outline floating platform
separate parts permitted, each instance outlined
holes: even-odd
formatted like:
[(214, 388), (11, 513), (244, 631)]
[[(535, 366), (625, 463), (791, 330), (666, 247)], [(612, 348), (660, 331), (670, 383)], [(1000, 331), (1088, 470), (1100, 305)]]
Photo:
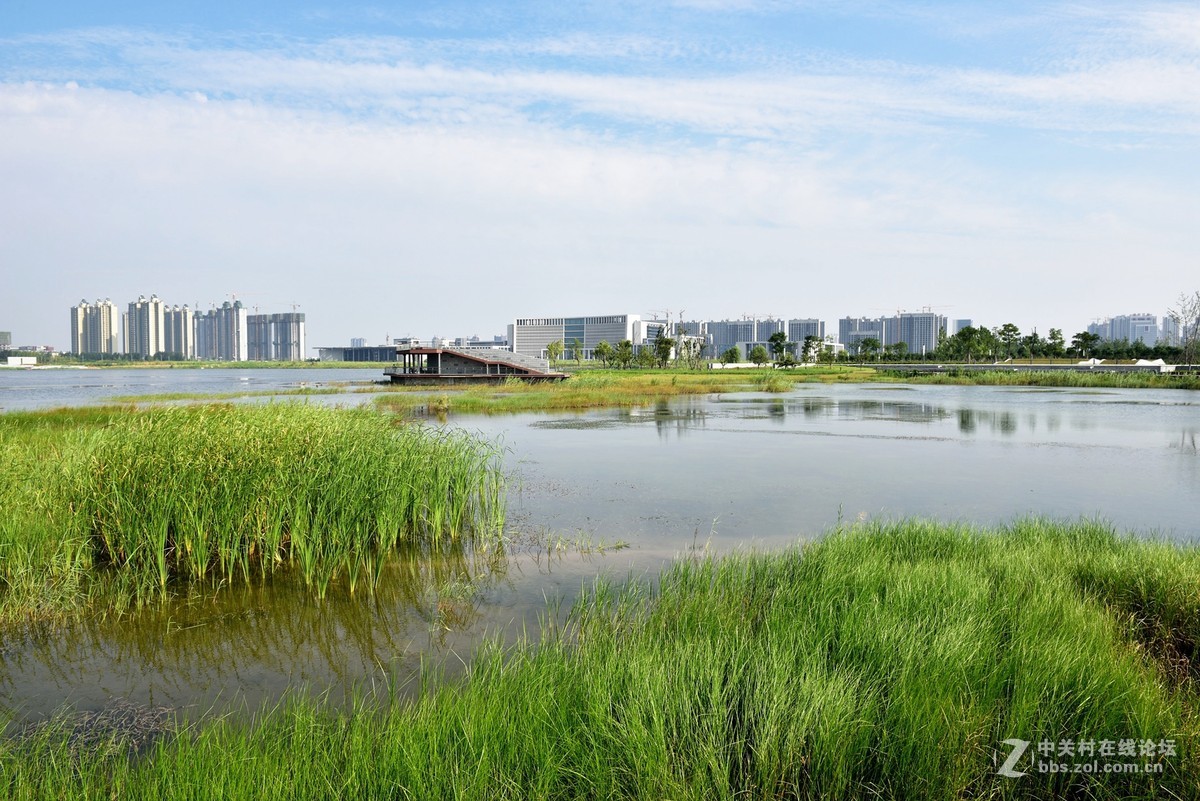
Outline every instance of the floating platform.
[(560, 381), (568, 378), (567, 374), (550, 370), (548, 361), (494, 348), (484, 349), (472, 349), (421, 347), (410, 347), (397, 349), (397, 364), (383, 370), (393, 383), (420, 384), (449, 384), (494, 383), (515, 379), (531, 382)]

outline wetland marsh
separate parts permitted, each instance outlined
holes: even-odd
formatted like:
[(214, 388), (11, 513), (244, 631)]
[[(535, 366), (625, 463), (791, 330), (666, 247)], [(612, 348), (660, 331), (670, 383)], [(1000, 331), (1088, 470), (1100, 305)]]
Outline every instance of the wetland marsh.
[[(381, 397), (357, 392), (247, 408), (259, 423), (219, 434), (221, 414), (245, 420), (228, 405), (218, 407), (201, 453), (222, 453), (218, 439), (248, 445), (229, 483), (177, 476), (182, 491), (156, 490), (154, 465), (196, 458), (196, 450), (130, 428), (113, 420), (202, 420), (201, 409), (94, 410), (50, 415), (42, 430), (5, 415), (6, 443), (37, 435), (39, 446), (5, 462), (10, 502), (13, 471), (36, 457), (58, 466), (35, 506), (49, 524), (86, 437), (107, 461), (70, 495), (68, 531), (86, 530), (102, 559), (62, 575), (78, 578), (101, 565), (108, 578), (86, 593), (47, 598), (35, 624), (12, 614), (1, 646), (0, 699), (19, 735), (0, 760), (14, 797), (80, 792), (186, 795), (210, 774), (224, 792), (310, 797), (333, 785), (344, 793), (441, 795), (453, 788), (474, 797), (611, 796), (731, 797), (736, 794), (852, 797), (863, 786), (892, 796), (911, 785), (928, 797), (1088, 791), (1096, 797), (1172, 797), (1194, 771), (1197, 707), (1193, 661), (1200, 580), (1194, 549), (1200, 493), (1194, 395), (1173, 390), (813, 384), (776, 391), (733, 392), (727, 384), (617, 408), (466, 415), (447, 408), (418, 424), (374, 410), (326, 409)], [(285, 538), (257, 540), (200, 577), (179, 550), (107, 546), (104, 521), (138, 512), (152, 535), (155, 510), (186, 512), (187, 504), (155, 502), (157, 497), (209, 498), (222, 517), (291, 532), (293, 519), (269, 509), (320, 511), (322, 497), (371, 499), (364, 507), (345, 503), (343, 533), (408, 529), (414, 535), (378, 550), (375, 538), (347, 539), (314, 583)], [(989, 767), (1004, 738), (1101, 733), (1180, 741), (1156, 779), (1006, 784)], [(425, 439), (466, 447), (469, 476), (493, 476), (460, 536), (437, 536), (427, 513), (382, 524), (368, 509), (430, 465), (388, 453), (411, 426)], [(57, 769), (78, 725), (125, 706), (196, 726), (188, 737), (155, 736), (133, 761), (109, 749), (67, 774)], [(306, 414), (301, 431), (330, 426), (323, 450), (287, 438), (267, 420)], [(6, 594), (67, 586), (7, 569)], [(1110, 520), (1116, 530), (1173, 544), (1142, 545), (1080, 518)], [(79, 506), (75, 499), (135, 496), (129, 507)], [(27, 521), (4, 529), (8, 549), (35, 528)], [(240, 773), (230, 753), (279, 768)], [(388, 434), (364, 453), (358, 426)], [(345, 553), (385, 554), (355, 569)], [(123, 565), (146, 579), (113, 580)], [(483, 763), (476, 748), (483, 739), (496, 744)], [(381, 758), (373, 769), (359, 760), (362, 749)], [(613, 757), (604, 765), (586, 756), (597, 749)]]

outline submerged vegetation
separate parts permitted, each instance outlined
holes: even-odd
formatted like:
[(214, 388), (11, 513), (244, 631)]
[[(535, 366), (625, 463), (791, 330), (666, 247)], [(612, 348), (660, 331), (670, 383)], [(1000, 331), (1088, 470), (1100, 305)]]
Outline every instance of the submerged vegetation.
[(291, 404), (167, 407), (142, 411), (118, 407), (0, 415), (0, 618), (35, 617), (80, 606), (101, 582), (137, 602), (164, 592), (176, 581), (233, 582), (266, 576), (281, 566), (295, 567), (320, 596), (335, 579), (350, 589), (372, 588), (386, 554), (400, 543), (421, 543), (483, 531), (497, 533), (504, 506), (498, 448), (463, 434), (404, 424), (369, 411)]
[[(462, 684), (431, 684), (417, 700), (367, 703), (344, 715), (300, 697), (251, 723), (224, 718), (160, 741), (142, 758), (98, 752), (72, 757), (67, 732), (50, 727), (0, 748), (0, 771), (8, 797), (533, 798), (1142, 798), (1195, 798), (1200, 767), (1196, 648), (1200, 632), (1200, 558), (1196, 551), (1121, 538), (1101, 525), (1024, 521), (994, 532), (913, 521), (840, 530), (801, 551), (682, 560), (664, 574), (656, 588), (636, 581), (620, 589), (601, 580), (561, 626), (548, 619), (541, 644), (484, 648)], [(1133, 743), (1134, 755), (1063, 755), (1062, 743)], [(1013, 765), (1019, 777), (998, 774), (1015, 738), (1032, 744)], [(1085, 762), (1099, 766), (1093, 773), (1056, 767)], [(1134, 764), (1139, 772), (1106, 769)]]

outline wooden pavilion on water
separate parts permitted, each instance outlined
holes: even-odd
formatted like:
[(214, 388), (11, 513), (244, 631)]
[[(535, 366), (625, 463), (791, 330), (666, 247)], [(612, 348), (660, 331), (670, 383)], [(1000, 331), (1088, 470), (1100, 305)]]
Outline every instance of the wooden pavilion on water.
[(494, 348), (461, 349), (457, 348), (412, 346), (397, 349), (397, 364), (385, 369), (384, 373), (395, 383), (421, 384), (499, 382), (512, 378), (532, 382), (564, 380), (567, 374), (551, 371), (548, 361)]

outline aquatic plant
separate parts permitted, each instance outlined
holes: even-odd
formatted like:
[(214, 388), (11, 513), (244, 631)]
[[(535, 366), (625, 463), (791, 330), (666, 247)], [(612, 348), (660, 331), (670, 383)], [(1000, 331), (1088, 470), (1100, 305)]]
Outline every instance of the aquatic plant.
[[(1194, 799), (1199, 768), (1200, 702), (1194, 658), (1200, 607), (1200, 551), (1122, 538), (1100, 523), (1060, 524), (1031, 520), (989, 531), (915, 521), (845, 528), (800, 551), (680, 560), (658, 583), (599, 581), (563, 625), (548, 617), (540, 646), (485, 647), (462, 684), (428, 683), (418, 700), (361, 705), (344, 715), (299, 697), (250, 723), (227, 718), (192, 728), (187, 736), (163, 741), (145, 759), (69, 758), (68, 732), (40, 731), (36, 740), (0, 746), (0, 774), (11, 797), (154, 797), (672, 798), (683, 799), (1029, 798)], [(1061, 743), (1135, 742), (1137, 757), (1094, 756), (1098, 764), (1138, 763), (1133, 772), (1042, 770), (1041, 765), (1090, 761), (1057, 754)], [(1012, 777), (997, 770), (1012, 750), (1008, 738), (1029, 742)]]
[(353, 591), (379, 573), (376, 562), (400, 544), (481, 534), (497, 536), (504, 509), (499, 449), (463, 433), (402, 423), (374, 412), (289, 403), (252, 406), (216, 405), (0, 417), (0, 451), (5, 465), (0, 497), (6, 512), (0, 523), (0, 608), (55, 606), (54, 595), (79, 595), (87, 575), (114, 571), (129, 578), (135, 597), (144, 598), (178, 580), (246, 581), (286, 565), (296, 567), (320, 595), (341, 576)]
[(754, 386), (759, 392), (779, 393), (791, 391), (795, 385), (795, 381), (789, 376), (773, 372), (755, 377)]

